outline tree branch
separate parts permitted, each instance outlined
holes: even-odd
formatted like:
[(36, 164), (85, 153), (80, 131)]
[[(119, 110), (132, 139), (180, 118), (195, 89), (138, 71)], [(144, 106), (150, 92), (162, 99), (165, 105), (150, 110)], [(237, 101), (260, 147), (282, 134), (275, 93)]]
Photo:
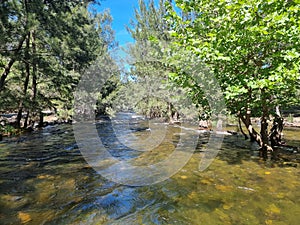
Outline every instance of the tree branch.
[(7, 67), (6, 65), (2, 74), (1, 73), (0, 84), (0, 93), (4, 87), (5, 83), (5, 81), (12, 67), (16, 60), (18, 54), (21, 49), (26, 38), (28, 34), (29, 33), (24, 33), (24, 34), (19, 42), (19, 43), (15, 51), (13, 56), (11, 58), (7, 65)]

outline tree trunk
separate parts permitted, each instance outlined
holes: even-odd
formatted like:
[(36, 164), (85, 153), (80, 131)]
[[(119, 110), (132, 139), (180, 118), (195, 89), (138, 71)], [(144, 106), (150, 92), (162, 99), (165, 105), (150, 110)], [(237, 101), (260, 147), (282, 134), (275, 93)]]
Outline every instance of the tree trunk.
[(16, 125), (15, 123), (16, 128), (20, 128), (21, 126), (22, 112), (23, 112), (22, 99), (19, 104), (19, 107), (16, 120)]
[(25, 99), (26, 101), (26, 96), (29, 82), (30, 74), (29, 54), (30, 42), (30, 32), (27, 36), (26, 41), (26, 50), (24, 64), (25, 62), (25, 73), (26, 75), (24, 83), (23, 92), (23, 96), (20, 101), (19, 103), (19, 107), (16, 122), (16, 127), (19, 128), (21, 127), (21, 122), (23, 110), (23, 106)]
[(242, 134), (244, 135), (245, 139), (245, 140), (249, 139), (249, 138), (245, 132), (244, 133), (243, 129), (241, 125), (241, 120), (239, 116), (238, 120), (239, 128)]
[[(248, 131), (251, 138), (251, 140), (253, 140), (259, 144), (260, 148), (261, 156), (265, 159), (267, 159), (269, 151), (273, 151), (272, 147), (269, 144), (268, 129), (268, 125), (267, 121), (269, 114), (269, 110), (267, 106), (267, 104), (263, 104), (262, 107), (261, 125), (260, 134), (254, 129), (251, 123), (251, 111), (248, 107), (247, 112), (245, 116), (238, 114), (239, 118), (240, 118), (247, 128)], [(266, 100), (262, 102), (266, 102), (267, 97), (265, 94), (264, 90), (262, 88), (261, 93), (261, 99)]]
[(175, 108), (172, 103), (168, 102), (168, 109), (169, 123), (171, 124), (180, 122), (179, 121), (179, 114), (177, 110)]
[[(39, 115), (42, 114), (42, 113), (37, 101), (37, 71), (36, 52), (36, 48), (35, 35), (35, 31), (32, 31), (32, 39), (31, 37), (32, 43), (32, 57), (33, 55), (32, 62), (32, 88), (33, 94), (31, 98), (31, 107), (32, 115), (35, 116), (37, 115), (37, 110)], [(39, 121), (39, 127), (41, 122), (41, 120), (40, 118)], [(33, 127), (34, 125), (34, 121), (32, 125)], [(34, 118), (33, 120), (35, 120)], [(42, 122), (43, 124), (43, 121)]]
[(271, 143), (271, 146), (274, 150), (274, 148), (279, 146), (282, 145), (282, 137), (283, 125), (284, 127), (283, 121), (284, 121), (282, 116), (281, 115), (279, 108), (279, 106), (276, 107), (276, 112), (275, 116), (273, 120), (273, 124), (271, 130), (270, 129), (270, 134), (269, 138)]
[(284, 120), (280, 113), (279, 106), (276, 107), (276, 112), (275, 116), (273, 120), (273, 124), (271, 129), (270, 132), (269, 138), (273, 152), (272, 157), (275, 159), (279, 158), (278, 157), (278, 147), (282, 145), (282, 133), (284, 124), (283, 123)]
[(33, 103), (35, 103), (37, 94), (37, 69), (36, 54), (36, 50), (35, 35), (35, 31), (32, 31), (32, 45), (33, 57), (32, 74), (32, 79), (33, 95)]
[(39, 115), (39, 122), (38, 127), (43, 127), (44, 123), (44, 116), (42, 112), (40, 110)]
[[(24, 82), (23, 95), (19, 103), (19, 107), (17, 116), (16, 125), (19, 129), (21, 127), (21, 123), (23, 108), (23, 104), (26, 97), (29, 82), (30, 72), (30, 67), (29, 60), (30, 56), (29, 52), (30, 46), (30, 32), (26, 33), (24, 33), (23, 37), (22, 37), (14, 54), (14, 55), (10, 60), (8, 65), (5, 69), (1, 76), (0, 85), (0, 92), (3, 87), (4, 87), (5, 81), (6, 78), (9, 73), (12, 66), (16, 60), (18, 54), (22, 47), (25, 40), (26, 40), (25, 59), (26, 60), (23, 60), (25, 64), (25, 71), (26, 77)], [(26, 19), (26, 26), (27, 24), (28, 14), (27, 1), (25, 1), (26, 16), (25, 21)]]
[(250, 135), (250, 140), (251, 142), (255, 142), (257, 138), (256, 135), (251, 131), (254, 130), (252, 126), (251, 117), (251, 110), (252, 109), (248, 108), (246, 114), (246, 122), (248, 125), (248, 127), (251, 126), (251, 129), (250, 130), (248, 129), (249, 137)]
[(12, 67), (16, 60), (18, 55), (19, 55), (19, 51), (20, 51), (23, 45), (24, 41), (25, 41), (28, 34), (26, 32), (21, 38), (17, 47), (14, 53), (4, 70), (2, 74), (1, 73), (0, 84), (0, 91), (3, 90), (5, 83), (5, 81), (8, 75), (9, 74)]
[(28, 127), (28, 123), (29, 115), (30, 113), (28, 109), (26, 115), (24, 122), (24, 128), (27, 128)]
[[(253, 127), (250, 121), (245, 118), (245, 116), (239, 115), (239, 117), (246, 127), (250, 135), (254, 140), (260, 146), (261, 150), (262, 153), (266, 153), (271, 150), (273, 149), (269, 146), (267, 140), (269, 139), (265, 139), (265, 143), (264, 142), (263, 138)], [(268, 155), (266, 154), (261, 156), (265, 157)], [(261, 125), (263, 126), (267, 125), (265, 124), (266, 125)], [(266, 129), (265, 131), (267, 131)], [(265, 135), (264, 137), (265, 138)]]
[(260, 143), (261, 149), (260, 149), (262, 157), (265, 159), (267, 159), (268, 148), (269, 144), (268, 135), (268, 129), (267, 116), (269, 116), (265, 113), (267, 112), (264, 108), (266, 107), (263, 107), (263, 114), (261, 118), (261, 128), (260, 133), (262, 141), (261, 145)]

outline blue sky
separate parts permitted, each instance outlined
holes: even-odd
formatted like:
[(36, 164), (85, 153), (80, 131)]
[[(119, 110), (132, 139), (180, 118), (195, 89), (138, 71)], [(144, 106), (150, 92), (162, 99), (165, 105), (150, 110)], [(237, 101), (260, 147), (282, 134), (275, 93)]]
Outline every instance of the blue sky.
[[(104, 0), (100, 1), (100, 6), (96, 7), (99, 12), (103, 11), (108, 8), (113, 18), (113, 20), (112, 27), (115, 32), (115, 38), (118, 43), (120, 48), (114, 49), (115, 52), (114, 52), (121, 61), (125, 59), (127, 55), (123, 48), (124, 47), (129, 43), (133, 43), (134, 41), (131, 37), (131, 36), (127, 31), (125, 25), (129, 26), (130, 24), (130, 20), (135, 18), (134, 17), (134, 10), (138, 8), (138, 0)], [(128, 64), (123, 61), (123, 65), (125, 70), (129, 70), (129, 68)], [(160, 1), (158, 0), (154, 0), (154, 2), (158, 3)], [(148, 2), (148, 0), (145, 1)]]
[(109, 8), (112, 16), (113, 18), (113, 22), (112, 26), (115, 31), (116, 42), (117, 40), (120, 46), (121, 46), (129, 42), (133, 42), (133, 40), (130, 35), (127, 31), (125, 27), (125, 25), (129, 25), (130, 19), (133, 18), (134, 14), (134, 8), (138, 8), (138, 0), (103, 0), (102, 2), (101, 0), (101, 5), (99, 8), (100, 11), (104, 10), (105, 8)]

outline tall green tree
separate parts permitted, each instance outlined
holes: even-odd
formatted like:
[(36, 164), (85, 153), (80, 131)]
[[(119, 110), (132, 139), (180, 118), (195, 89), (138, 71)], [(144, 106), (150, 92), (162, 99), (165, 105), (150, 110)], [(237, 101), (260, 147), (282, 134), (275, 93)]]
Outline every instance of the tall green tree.
[(135, 15), (131, 22), (128, 30), (136, 42), (130, 46), (127, 51), (129, 56), (128, 63), (130, 66), (130, 72), (127, 73), (128, 77), (127, 82), (121, 89), (123, 93), (122, 96), (128, 96), (126, 101), (130, 103), (132, 109), (149, 117), (162, 117), (167, 119), (171, 122), (177, 121), (180, 115), (178, 107), (180, 104), (180, 97), (176, 95), (173, 83), (169, 82), (168, 74), (172, 69), (165, 61), (165, 56), (163, 50), (164, 46), (172, 39), (169, 33), (170, 28), (165, 19), (166, 8), (165, 7), (165, 3), (170, 1), (160, 0), (157, 5), (153, 0), (148, 1), (140, 0), (138, 9), (135, 10)]
[[(268, 150), (273, 150), (275, 146), (280, 144), (280, 134), (282, 127), (282, 120), (279, 109), (296, 103), (300, 99), (296, 92), (299, 88), (300, 52), (300, 2), (296, 0), (247, 0), (218, 1), (212, 0), (197, 0), (189, 1), (177, 0), (176, 3), (179, 9), (186, 13), (192, 13), (192, 18), (184, 20), (178, 15), (177, 10), (172, 9), (171, 5), (168, 6), (169, 12), (166, 17), (173, 28), (173, 36), (176, 40), (176, 45), (181, 47), (183, 51), (196, 56), (209, 68), (217, 79), (225, 97), (227, 108), (231, 114), (235, 114), (245, 125), (252, 139), (260, 145), (262, 153), (266, 157)], [(251, 122), (251, 117), (260, 117), (260, 131), (256, 131)], [(188, 79), (185, 75), (178, 73), (176, 79), (183, 80)], [(273, 125), (272, 129), (268, 128)]]
[(89, 4), (95, 1), (81, 1), (77, 0), (61, 1), (23, 0), (5, 0), (0, 3), (1, 19), (0, 29), (4, 34), (0, 40), (1, 58), (1, 67), (3, 68), (0, 79), (1, 106), (2, 110), (6, 109), (10, 111), (18, 110), (17, 125), (19, 127), (23, 112), (27, 113), (24, 124), (26, 127), (30, 113), (32, 119), (44, 109), (50, 108), (54, 109), (61, 108), (70, 109), (72, 105), (72, 92), (78, 82), (81, 73), (98, 57), (108, 51), (109, 46), (113, 44), (113, 32), (110, 25), (112, 19), (109, 12), (97, 13), (93, 13), (88, 10)]

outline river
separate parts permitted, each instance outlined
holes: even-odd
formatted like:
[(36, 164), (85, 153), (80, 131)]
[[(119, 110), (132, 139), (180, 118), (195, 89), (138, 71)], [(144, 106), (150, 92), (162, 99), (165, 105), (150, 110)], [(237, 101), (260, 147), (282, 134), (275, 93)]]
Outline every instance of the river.
[[(265, 162), (259, 158), (256, 148), (240, 136), (232, 135), (226, 135), (219, 153), (210, 166), (204, 171), (199, 171), (199, 162), (203, 154), (202, 147), (208, 143), (209, 134), (200, 132), (196, 150), (183, 168), (166, 180), (155, 184), (143, 186), (132, 186), (116, 183), (105, 178), (96, 172), (85, 160), (75, 141), (72, 126), (66, 124), (48, 127), (20, 137), (5, 138), (0, 144), (0, 224), (34, 224), (70, 224), (74, 225), (85, 224), (146, 224), (213, 225), (217, 224), (250, 225), (256, 224), (279, 225), (298, 225), (300, 220), (300, 168), (270, 161)], [(137, 119), (129, 130), (125, 127), (120, 131), (123, 139), (122, 143), (117, 141), (115, 132), (110, 125), (112, 121), (105, 119), (98, 119), (96, 126), (104, 144), (110, 148), (111, 155), (122, 160), (126, 160), (136, 157), (140, 158), (140, 164), (144, 160), (140, 153), (125, 147), (126, 143), (130, 144), (133, 136), (125, 135), (129, 132), (138, 138), (145, 145), (145, 138), (152, 131), (148, 129), (146, 121)], [(160, 145), (155, 147), (152, 151), (146, 153), (148, 161), (163, 159), (173, 151), (175, 146), (179, 144), (179, 135), (189, 135), (181, 126), (166, 125), (167, 133)], [(296, 146), (300, 145), (300, 129), (291, 129), (286, 131), (285, 140)], [(128, 114), (126, 118), (118, 118), (119, 122), (128, 124)]]

